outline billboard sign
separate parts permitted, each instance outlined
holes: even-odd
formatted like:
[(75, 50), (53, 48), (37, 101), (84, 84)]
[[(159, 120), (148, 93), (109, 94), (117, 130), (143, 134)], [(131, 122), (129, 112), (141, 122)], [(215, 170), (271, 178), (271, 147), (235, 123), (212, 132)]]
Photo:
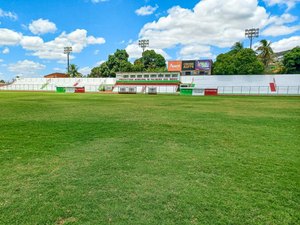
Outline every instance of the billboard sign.
[(195, 63), (195, 70), (207, 70), (211, 69), (211, 60), (197, 60)]
[(182, 61), (182, 69), (183, 71), (190, 70), (195, 70), (195, 61)]
[(180, 72), (182, 67), (182, 62), (180, 61), (168, 61), (168, 71), (173, 72)]

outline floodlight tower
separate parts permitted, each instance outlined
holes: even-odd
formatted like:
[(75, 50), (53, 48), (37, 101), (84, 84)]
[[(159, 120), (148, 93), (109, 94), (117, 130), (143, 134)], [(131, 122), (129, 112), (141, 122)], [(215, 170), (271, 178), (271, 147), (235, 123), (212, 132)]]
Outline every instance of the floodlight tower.
[(72, 47), (64, 47), (64, 54), (67, 54), (67, 65), (68, 75), (69, 73), (69, 56), (72, 51)]
[(143, 50), (144, 53), (145, 48), (149, 46), (149, 40), (145, 39), (141, 39), (143, 40), (139, 40), (139, 45)]
[(245, 32), (245, 36), (249, 38), (250, 40), (250, 49), (252, 49), (252, 42), (254, 38), (258, 38), (259, 36), (259, 28), (253, 28), (251, 29), (246, 29)]

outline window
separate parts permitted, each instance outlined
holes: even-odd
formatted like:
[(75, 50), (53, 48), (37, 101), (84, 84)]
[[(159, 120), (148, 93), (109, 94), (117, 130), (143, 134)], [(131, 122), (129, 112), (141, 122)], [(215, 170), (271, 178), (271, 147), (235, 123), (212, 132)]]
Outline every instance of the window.
[(127, 75), (122, 76), (125, 78), (126, 78), (130, 77)]
[(165, 76), (163, 74), (159, 74), (158, 76), (159, 78), (163, 78)]
[(155, 74), (151, 74), (151, 76), (149, 77), (153, 78), (157, 78), (157, 75)]
[(133, 75), (130, 75), (130, 78), (135, 78), (137, 76)]
[(172, 78), (177, 78), (179, 76), (176, 74), (172, 74)]
[(142, 78), (144, 76), (140, 75), (137, 75), (137, 78)]
[(170, 78), (172, 76), (169, 74), (165, 74), (165, 78)]
[(149, 78), (149, 75), (144, 75), (144, 78)]

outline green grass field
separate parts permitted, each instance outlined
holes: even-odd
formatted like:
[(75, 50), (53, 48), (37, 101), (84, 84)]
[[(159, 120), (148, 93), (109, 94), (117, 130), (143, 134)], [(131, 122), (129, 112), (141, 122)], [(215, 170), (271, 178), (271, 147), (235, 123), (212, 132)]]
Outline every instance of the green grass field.
[(300, 97), (204, 97), (124, 95), (74, 94), (39, 93), (18, 93), (0, 92), (0, 224), (14, 225), (57, 224), (134, 224), (138, 225), (207, 224), (300, 224)]

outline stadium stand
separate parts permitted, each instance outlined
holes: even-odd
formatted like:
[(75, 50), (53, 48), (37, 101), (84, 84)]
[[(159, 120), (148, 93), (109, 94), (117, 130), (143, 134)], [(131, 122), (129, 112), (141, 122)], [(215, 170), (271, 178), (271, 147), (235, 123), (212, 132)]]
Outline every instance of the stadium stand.
[(117, 78), (17, 78), (13, 83), (6, 85), (0, 87), (0, 90), (29, 91), (57, 91), (57, 87), (68, 88), (72, 87), (75, 93), (75, 87), (79, 88), (76, 92), (91, 92), (108, 91), (116, 93), (143, 93), (147, 94), (164, 93), (173, 94), (178, 93), (178, 88), (181, 83), (180, 93), (187, 95), (203, 95), (207, 94), (214, 95), (218, 94), (251, 95), (267, 94), (270, 95), (300, 95), (300, 74), (292, 75), (227, 75), (191, 76), (180, 76), (180, 73), (166, 73), (129, 73), (117, 74)]

